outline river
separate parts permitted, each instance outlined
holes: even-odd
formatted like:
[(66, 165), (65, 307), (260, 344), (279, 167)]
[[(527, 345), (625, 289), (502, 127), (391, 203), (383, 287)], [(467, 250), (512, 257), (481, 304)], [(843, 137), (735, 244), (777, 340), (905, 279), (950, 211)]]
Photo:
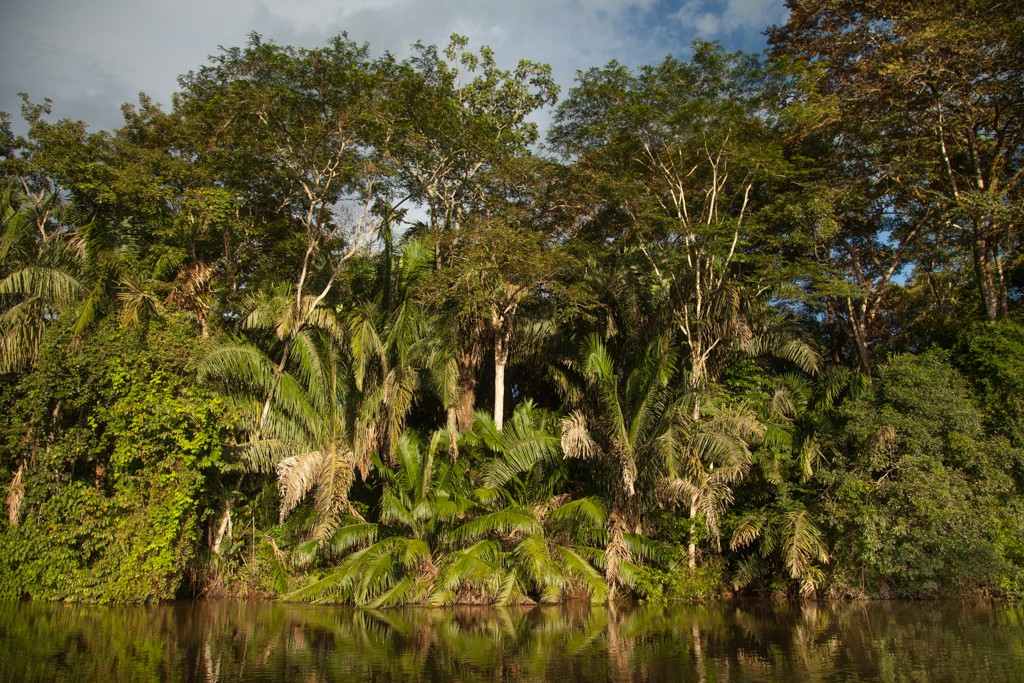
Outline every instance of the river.
[(378, 611), (265, 602), (192, 601), (149, 607), (113, 607), (32, 603), (0, 603), (0, 681), (142, 682), (147, 681), (433, 681), (454, 682), (485, 681), (617, 681), (937, 681), (1024, 682), (1024, 605), (982, 602), (893, 602), (815, 603), (728, 602), (658, 607), (590, 607), (583, 605), (524, 608), (415, 608)]

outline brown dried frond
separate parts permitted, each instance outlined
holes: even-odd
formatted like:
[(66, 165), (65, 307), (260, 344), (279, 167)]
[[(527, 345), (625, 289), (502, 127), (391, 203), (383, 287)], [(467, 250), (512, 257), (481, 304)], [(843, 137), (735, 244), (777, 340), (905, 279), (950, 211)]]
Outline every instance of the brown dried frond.
[(873, 436), (873, 447), (876, 452), (892, 457), (895, 453), (895, 448), (898, 435), (897, 431), (895, 427), (887, 424), (878, 429)]
[(17, 469), (10, 485), (6, 503), (8, 508), (9, 520), (11, 526), (18, 526), (20, 519), (20, 507), (25, 495), (25, 490), (22, 481), (22, 475), (24, 467), (24, 462), (22, 462)]
[(587, 459), (593, 456), (597, 451), (597, 446), (590, 435), (587, 427), (586, 418), (581, 411), (577, 410), (562, 419), (562, 424), (561, 446), (565, 457)]
[(182, 267), (175, 278), (175, 286), (165, 299), (166, 302), (172, 302), (184, 307), (198, 304), (198, 294), (207, 288), (216, 270), (214, 264), (199, 262)]

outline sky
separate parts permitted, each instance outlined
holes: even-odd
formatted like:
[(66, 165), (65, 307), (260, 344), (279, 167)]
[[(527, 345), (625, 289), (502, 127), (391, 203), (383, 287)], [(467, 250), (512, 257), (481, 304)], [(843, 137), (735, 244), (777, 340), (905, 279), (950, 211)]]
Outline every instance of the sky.
[(490, 45), (500, 66), (512, 67), (520, 58), (549, 63), (565, 94), (576, 72), (614, 60), (632, 66), (657, 63), (670, 53), (684, 59), (694, 38), (720, 41), (730, 50), (760, 51), (765, 45), (762, 31), (771, 24), (784, 22), (788, 13), (781, 0), (2, 0), (0, 6), (0, 111), (11, 113), (19, 133), (20, 92), (27, 92), (34, 101), (53, 100), (53, 117), (86, 121), (92, 130), (117, 128), (122, 122), (120, 104), (136, 101), (142, 91), (169, 109), (178, 76), (200, 67), (221, 47), (243, 46), (252, 31), (280, 44), (311, 48), (323, 46), (330, 37), (346, 31), (355, 42), (368, 42), (374, 55), (387, 51), (404, 58), (416, 41), (444, 46), (453, 32), (469, 36), (471, 49)]

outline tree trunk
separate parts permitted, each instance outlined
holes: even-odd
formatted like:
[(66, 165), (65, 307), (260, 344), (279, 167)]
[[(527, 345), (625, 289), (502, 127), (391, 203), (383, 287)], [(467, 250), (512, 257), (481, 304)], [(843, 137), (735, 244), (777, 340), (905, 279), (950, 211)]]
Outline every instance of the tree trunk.
[(494, 351), (494, 420), (497, 430), (501, 430), (503, 426), (504, 401), (505, 389), (505, 369), (507, 365), (509, 350), (509, 335), (506, 329), (499, 328), (495, 330)]
[(998, 289), (993, 279), (989, 258), (989, 244), (984, 235), (978, 235), (975, 239), (973, 245), (973, 262), (980, 300), (987, 320), (993, 322), (999, 319), (999, 294)]
[(231, 512), (234, 500), (233, 497), (227, 499), (221, 519), (211, 541), (211, 549), (216, 556), (221, 557), (221, 546), (225, 537), (232, 540), (233, 534), (233, 530), (231, 522)]
[(477, 383), (476, 372), (480, 362), (469, 358), (464, 361), (462, 356), (459, 361), (459, 394), (456, 412), (456, 421), (459, 434), (466, 434), (472, 427), (473, 413), (475, 409), (475, 398)]
[(458, 430), (457, 407), (449, 405), (446, 410), (446, 426), (449, 437), (449, 445), (450, 451), (454, 460), (458, 460), (458, 446), (457, 442), (459, 433)]
[(860, 367), (865, 376), (870, 378), (872, 375), (872, 370), (868, 346), (868, 333), (866, 328), (866, 324), (854, 317), (851, 317), (850, 324), (852, 335), (857, 352)]
[(695, 504), (690, 506), (690, 516), (691, 526), (689, 534), (688, 555), (688, 566), (690, 575), (694, 576), (696, 565), (696, 528), (695, 524), (696, 508)]

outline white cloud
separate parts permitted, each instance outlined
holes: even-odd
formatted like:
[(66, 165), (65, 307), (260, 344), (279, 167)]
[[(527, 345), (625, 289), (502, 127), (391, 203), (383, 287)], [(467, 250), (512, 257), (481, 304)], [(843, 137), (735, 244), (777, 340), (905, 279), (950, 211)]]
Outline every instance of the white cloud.
[(357, 42), (368, 42), (376, 53), (388, 50), (405, 57), (414, 41), (444, 45), (452, 32), (468, 35), (474, 47), (489, 43), (500, 63), (509, 67), (520, 57), (550, 63), (563, 86), (569, 86), (576, 70), (601, 65), (614, 58), (629, 65), (658, 61), (667, 53), (684, 50), (696, 33), (725, 39), (742, 31), (755, 33), (780, 17), (781, 0), (686, 0), (676, 9), (664, 0), (254, 0), (178, 0), (172, 3), (131, 0), (37, 0), (9, 3), (0, 26), (0, 110), (18, 111), (17, 91), (27, 91), (36, 99), (54, 98), (55, 115), (83, 119), (95, 127), (112, 128), (120, 124), (119, 106), (143, 90), (167, 106), (179, 75), (202, 65), (219, 46), (244, 45), (248, 33), (254, 30), (280, 43), (308, 47), (320, 46), (331, 36), (345, 30)]
[(784, 21), (788, 12), (780, 0), (728, 0), (724, 2), (709, 0), (684, 0), (673, 16), (685, 28), (696, 30), (698, 34), (707, 39), (720, 39), (728, 37), (738, 32), (750, 32), (759, 33), (772, 24)]

